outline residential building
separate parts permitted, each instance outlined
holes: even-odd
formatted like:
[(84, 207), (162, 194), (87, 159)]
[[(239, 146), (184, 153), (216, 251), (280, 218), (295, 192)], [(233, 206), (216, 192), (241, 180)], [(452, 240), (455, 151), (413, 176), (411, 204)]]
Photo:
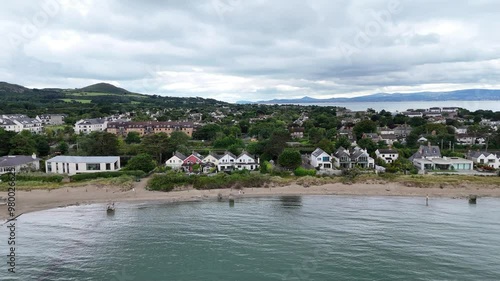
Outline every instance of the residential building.
[(137, 132), (142, 136), (150, 134), (159, 133), (165, 133), (169, 135), (174, 132), (183, 132), (187, 135), (191, 137), (194, 131), (194, 124), (191, 122), (154, 122), (151, 121), (147, 122), (110, 122), (107, 127), (107, 131), (110, 133), (122, 136), (126, 136), (130, 132)]
[(38, 171), (40, 168), (40, 160), (34, 153), (32, 156), (12, 155), (0, 157), (0, 174), (4, 174), (10, 172), (13, 168), (17, 174), (18, 173), (24, 171)]
[(177, 152), (175, 152), (171, 158), (166, 161), (165, 165), (173, 170), (180, 170), (182, 167), (184, 163), (184, 161), (187, 157), (181, 153)]
[(484, 165), (488, 166), (495, 169), (499, 169), (500, 167), (500, 155), (498, 155), (494, 153), (483, 151), (469, 151), (467, 155), (467, 159), (472, 160), (475, 164)]
[(377, 157), (378, 158), (382, 159), (386, 164), (388, 164), (392, 163), (398, 159), (399, 155), (398, 151), (393, 149), (377, 149), (375, 153)]
[(396, 141), (397, 143), (398, 139), (396, 135), (394, 134), (382, 134), (384, 135), (380, 135), (379, 138), (380, 141), (384, 141), (387, 145), (392, 146)]
[(203, 163), (202, 160), (204, 157), (199, 154), (195, 152), (191, 152), (193, 153), (185, 158), (183, 162), (183, 169), (188, 172), (193, 172), (193, 166), (199, 164), (201, 165)]
[(467, 134), (457, 134), (456, 136), (457, 142), (458, 144), (465, 145), (472, 145), (476, 143), (476, 139), (474, 136)]
[(289, 130), (291, 137), (295, 139), (299, 139), (304, 138), (305, 127), (290, 127)]
[(313, 151), (310, 157), (310, 164), (317, 169), (321, 170), (326, 169), (332, 169), (332, 159), (330, 155), (318, 147), (315, 151)]
[(213, 163), (216, 167), (219, 163), (220, 158), (224, 155), (220, 155), (210, 152), (207, 156), (202, 159), (202, 162), (206, 164), (207, 163)]
[(409, 117), (411, 118), (418, 117), (422, 118), (423, 117), (423, 113), (421, 112), (414, 112), (408, 111), (410, 112), (403, 112), (404, 115)]
[(415, 167), (422, 171), (427, 170), (473, 170), (473, 162), (469, 160), (461, 158), (455, 157), (442, 157), (439, 146), (431, 146), (430, 143), (427, 146), (421, 145), (418, 151), (408, 159), (412, 161)]
[(401, 125), (394, 128), (394, 133), (397, 137), (402, 138), (406, 138), (412, 131), (412, 127), (408, 125), (404, 124), (406, 125)]
[(0, 118), (0, 127), (4, 129), (9, 131), (20, 132), (25, 130), (34, 133), (41, 133), (43, 129), (42, 123), (40, 119), (36, 118), (29, 118), (28, 116), (20, 114), (12, 114), (10, 115), (2, 115)]
[(248, 170), (252, 171), (258, 169), (260, 160), (258, 158), (256, 159), (248, 153), (244, 151), (243, 151), (241, 155), (238, 156), (234, 165), (234, 169), (237, 170)]
[(75, 124), (74, 129), (75, 133), (78, 134), (82, 133), (85, 134), (89, 134), (93, 132), (101, 132), (106, 130), (107, 128), (108, 122), (106, 119), (100, 118), (98, 119), (86, 119), (80, 120)]
[(92, 173), (110, 171), (117, 171), (121, 169), (120, 162), (120, 158), (117, 156), (57, 156), (48, 160), (47, 160), (45, 164), (47, 173), (64, 174), (72, 175), (76, 174), (85, 173)]
[(233, 154), (230, 152), (225, 152), (225, 153), (219, 160), (218, 166), (218, 171), (230, 171), (234, 169), (234, 165), (236, 161), (237, 157)]
[(67, 115), (65, 114), (43, 114), (45, 115), (41, 115), (37, 116), (41, 121), (43, 125), (62, 125), (65, 123), (64, 120)]
[(372, 169), (375, 168), (375, 160), (371, 157), (369, 155), (367, 151), (360, 148), (356, 147), (350, 150), (340, 147), (332, 156), (333, 161), (333, 165), (338, 168), (347, 169), (354, 168), (352, 167), (357, 166), (363, 168), (368, 168)]

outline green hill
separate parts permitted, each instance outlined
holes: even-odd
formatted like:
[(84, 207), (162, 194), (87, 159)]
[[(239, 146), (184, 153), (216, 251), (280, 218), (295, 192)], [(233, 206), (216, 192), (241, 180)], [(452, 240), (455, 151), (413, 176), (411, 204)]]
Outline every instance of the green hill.
[(74, 91), (83, 92), (99, 93), (116, 94), (133, 94), (127, 90), (115, 86), (111, 84), (105, 83), (97, 83)]

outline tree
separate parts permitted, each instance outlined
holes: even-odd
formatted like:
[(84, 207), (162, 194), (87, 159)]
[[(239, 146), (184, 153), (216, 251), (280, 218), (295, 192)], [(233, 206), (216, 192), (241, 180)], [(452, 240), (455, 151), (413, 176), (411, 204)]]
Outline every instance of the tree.
[(219, 125), (215, 124), (208, 124), (196, 130), (197, 131), (193, 134), (193, 138), (197, 140), (207, 140), (211, 141), (215, 139), (217, 135), (217, 133), (222, 131), (222, 129)]
[(172, 132), (169, 139), (170, 152), (174, 152), (182, 145), (186, 146), (190, 138), (188, 135), (183, 132), (179, 131), (175, 132)]
[(377, 145), (372, 139), (368, 138), (362, 138), (357, 142), (358, 146), (368, 151), (369, 154), (373, 154), (377, 149)]
[(346, 148), (344, 149), (349, 149), (351, 146), (352, 145), (348, 138), (344, 136), (341, 136), (335, 143), (335, 149), (339, 149), (341, 147)]
[(48, 142), (48, 138), (46, 136), (42, 135), (34, 135), (35, 144), (37, 152), (37, 155), (42, 156), (47, 156), (50, 152), (50, 146)]
[(37, 151), (36, 148), (36, 143), (31, 132), (27, 131), (22, 131), (16, 135), (11, 138), (10, 142), (11, 146), (10, 153), (12, 155), (31, 155)]
[(265, 147), (264, 153), (270, 155), (273, 159), (277, 159), (280, 154), (282, 153), (286, 146), (286, 142), (288, 142), (290, 138), (290, 133), (286, 130), (281, 130), (273, 132), (269, 141)]
[(146, 172), (144, 173), (148, 173), (157, 167), (154, 160), (151, 155), (143, 153), (133, 157), (128, 161), (126, 168), (126, 170), (140, 170)]
[(93, 132), (86, 136), (85, 136), (78, 141), (81, 148), (83, 152), (83, 154), (91, 156), (110, 156), (119, 155), (119, 144), (117, 136), (113, 134), (105, 132)]
[(375, 133), (377, 130), (377, 124), (371, 120), (364, 120), (359, 122), (353, 127), (353, 131), (358, 141), (359, 140), (360, 140), (363, 134), (366, 133)]
[(128, 144), (139, 143), (141, 142), (141, 138), (139, 133), (137, 132), (129, 132), (127, 135), (126, 139), (125, 137), (125, 142)]
[(320, 148), (329, 154), (333, 153), (334, 150), (334, 146), (332, 142), (325, 138), (326, 139), (322, 139), (319, 143), (318, 141), (317, 147)]
[(279, 155), (278, 160), (278, 164), (283, 167), (290, 170), (294, 170), (302, 164), (302, 159), (299, 151), (290, 149), (286, 149)]
[(326, 137), (326, 130), (323, 128), (312, 127), (309, 131), (308, 133), (309, 135), (309, 139), (311, 144), (316, 144)]
[(152, 134), (144, 136), (141, 143), (141, 149), (142, 153), (146, 153), (152, 156), (160, 163), (162, 163), (166, 153), (170, 150), (169, 138), (166, 133), (160, 133), (156, 134)]
[(63, 153), (63, 155), (68, 153), (69, 147), (69, 145), (65, 142), (63, 141), (58, 144), (57, 149), (62, 155)]

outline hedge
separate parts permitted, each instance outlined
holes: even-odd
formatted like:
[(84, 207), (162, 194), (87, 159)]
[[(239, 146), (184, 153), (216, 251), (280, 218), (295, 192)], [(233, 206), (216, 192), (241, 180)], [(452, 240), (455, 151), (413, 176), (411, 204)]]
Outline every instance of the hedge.
[(310, 176), (315, 176), (317, 172), (315, 169), (307, 169), (300, 167), (296, 169), (295, 168), (294, 174), (299, 177)]
[[(64, 178), (64, 176), (60, 175), (36, 175), (20, 173), (16, 173), (16, 180), (21, 181), (33, 181), (46, 182), (50, 182), (61, 183)], [(0, 175), (0, 179), (5, 182), (9, 181), (8, 176), (8, 174)]]
[(124, 170), (124, 171), (103, 172), (91, 173), (79, 174), (71, 176), (70, 177), (71, 182), (77, 182), (101, 178), (114, 178), (126, 175), (138, 177), (142, 177), (145, 175), (144, 171), (129, 171)]

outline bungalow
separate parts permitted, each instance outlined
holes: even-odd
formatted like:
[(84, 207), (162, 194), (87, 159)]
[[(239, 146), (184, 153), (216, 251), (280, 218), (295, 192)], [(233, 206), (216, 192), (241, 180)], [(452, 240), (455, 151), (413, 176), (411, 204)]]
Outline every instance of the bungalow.
[(398, 159), (399, 155), (398, 151), (393, 149), (377, 149), (375, 153), (377, 157), (378, 158), (382, 159), (386, 164), (392, 163)]
[(234, 164), (236, 161), (237, 157), (233, 154), (230, 152), (225, 152), (225, 153), (219, 160), (219, 162), (217, 166), (218, 167), (218, 171), (228, 171), (233, 170), (234, 166)]
[(36, 171), (40, 169), (40, 160), (34, 153), (32, 156), (28, 156), (12, 155), (0, 157), (0, 175), (5, 174), (9, 172), (14, 169), (16, 173), (27, 170)]
[(237, 170), (251, 170), (249, 171), (255, 170), (259, 168), (259, 161), (258, 157), (256, 161), (256, 159), (246, 152), (244, 151), (236, 160), (235, 167), (233, 167)]
[(321, 170), (326, 169), (332, 169), (332, 161), (331, 156), (321, 149), (317, 148), (311, 155), (310, 157), (310, 161), (311, 165), (317, 169)]
[(486, 165), (490, 167), (495, 169), (499, 169), (500, 167), (500, 158), (499, 160), (500, 155), (497, 155), (493, 153), (482, 151), (470, 151), (467, 155), (467, 159), (471, 160), (475, 163), (481, 165)]
[(45, 164), (47, 173), (66, 174), (71, 175), (82, 173), (92, 173), (110, 171), (117, 171), (121, 169), (120, 162), (120, 157), (116, 156), (57, 156), (48, 160), (47, 160)]
[(442, 157), (439, 146), (431, 146), (430, 143), (426, 146), (420, 146), (419, 150), (415, 154), (408, 159), (413, 162), (413, 165), (422, 171), (429, 170), (473, 170), (473, 162), (462, 158), (454, 157)]
[(181, 153), (177, 152), (175, 152), (172, 157), (167, 160), (165, 164), (167, 168), (168, 167), (169, 167), (173, 170), (180, 170), (182, 167), (184, 163), (184, 161), (187, 157)]

